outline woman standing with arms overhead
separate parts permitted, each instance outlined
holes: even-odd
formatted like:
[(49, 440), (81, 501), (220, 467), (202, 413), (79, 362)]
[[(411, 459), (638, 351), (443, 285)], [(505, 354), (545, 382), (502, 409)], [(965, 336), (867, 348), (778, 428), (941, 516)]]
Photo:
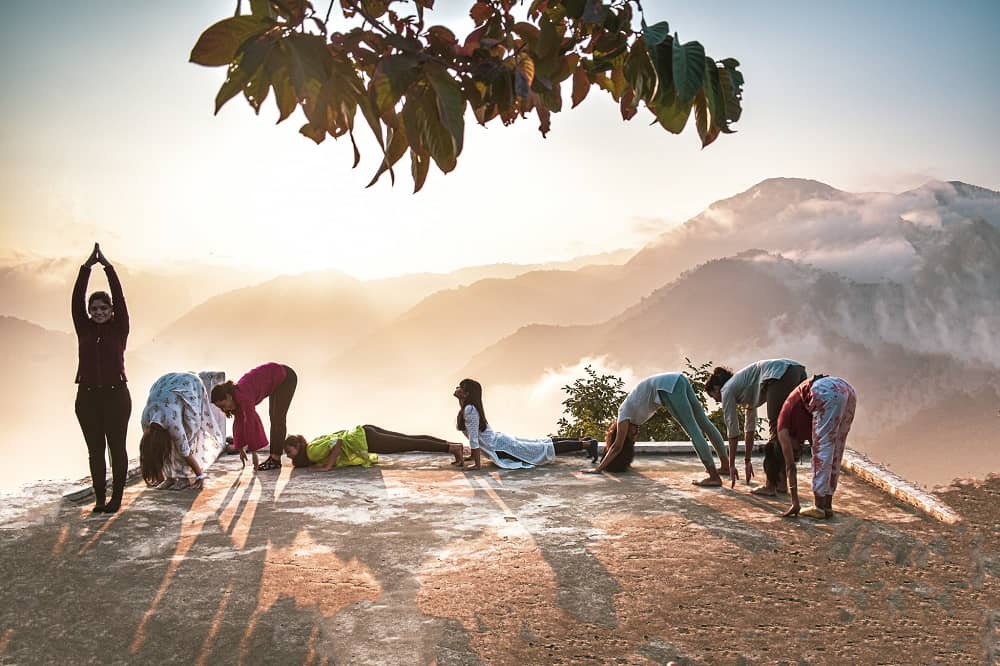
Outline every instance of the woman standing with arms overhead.
[[(120, 509), (127, 472), (126, 434), (132, 406), (124, 366), (124, 357), (129, 329), (129, 318), (121, 283), (114, 268), (95, 243), (93, 251), (80, 269), (72, 294), (71, 311), (78, 342), (78, 367), (75, 381), (78, 385), (75, 411), (88, 448), (89, 464), (95, 498), (93, 512), (115, 513)], [(97, 262), (103, 266), (112, 294), (97, 290), (85, 299), (92, 267)], [(106, 501), (106, 474), (105, 449), (110, 451), (113, 483), (111, 502)]]
[[(747, 484), (753, 476), (751, 457), (757, 426), (757, 408), (766, 402), (770, 436), (765, 451), (765, 458), (769, 461), (781, 453), (777, 439), (777, 419), (785, 400), (795, 387), (807, 378), (804, 364), (788, 359), (771, 359), (754, 362), (734, 374), (729, 368), (716, 367), (706, 383), (706, 392), (715, 400), (721, 403), (727, 429), (732, 486), (739, 477), (735, 465), (735, 461), (740, 431), (737, 406), (743, 406), (747, 409), (744, 424), (745, 444), (745, 470)], [(766, 485), (751, 492), (755, 494), (772, 496), (779, 492), (784, 492), (785, 484), (783, 469), (778, 477), (767, 476)]]
[[(271, 362), (261, 365), (249, 371), (235, 383), (231, 381), (216, 385), (211, 391), (211, 401), (228, 416), (235, 417), (232, 432), (234, 445), (239, 451), (241, 460), (246, 462), (246, 449), (252, 451), (256, 463), (256, 451), (269, 447), (269, 458), (257, 466), (257, 470), (264, 471), (280, 468), (282, 451), (287, 432), (287, 414), (297, 386), (297, 375), (289, 366)], [(255, 408), (266, 396), (269, 400), (270, 442)]]
[(554, 462), (556, 454), (586, 450), (594, 462), (597, 458), (597, 442), (592, 439), (558, 438), (523, 439), (494, 431), (488, 424), (482, 398), (482, 385), (473, 379), (463, 379), (452, 394), (458, 399), (460, 408), (458, 412), (456, 428), (468, 437), (473, 459), (472, 469), (481, 469), (481, 451), (485, 451), (497, 466), (508, 469), (527, 468)]

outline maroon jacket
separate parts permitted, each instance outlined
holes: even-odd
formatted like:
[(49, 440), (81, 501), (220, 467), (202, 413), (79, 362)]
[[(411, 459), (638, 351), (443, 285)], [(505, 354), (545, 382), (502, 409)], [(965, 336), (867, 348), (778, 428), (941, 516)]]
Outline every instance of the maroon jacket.
[(104, 268), (110, 287), (114, 311), (112, 319), (103, 324), (97, 324), (88, 317), (86, 302), (86, 292), (91, 269), (82, 265), (73, 290), (71, 310), (78, 341), (79, 362), (75, 382), (86, 386), (104, 386), (121, 384), (127, 381), (124, 365), (124, 355), (129, 329), (129, 317), (121, 283), (113, 267), (109, 265)]

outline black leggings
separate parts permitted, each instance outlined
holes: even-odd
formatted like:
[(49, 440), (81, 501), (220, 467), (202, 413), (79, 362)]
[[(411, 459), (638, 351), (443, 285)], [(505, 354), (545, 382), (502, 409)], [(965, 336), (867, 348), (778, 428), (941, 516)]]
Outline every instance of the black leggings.
[[(567, 453), (582, 451), (587, 449), (588, 441), (575, 438), (552, 437), (556, 455)], [(503, 451), (498, 451), (496, 455), (500, 458), (512, 460), (519, 460), (517, 457)]]
[(127, 475), (128, 459), (126, 448), (126, 434), (132, 406), (130, 394), (125, 383), (117, 386), (99, 387), (79, 386), (75, 404), (75, 411), (88, 448), (90, 473), (97, 503), (102, 505), (106, 497), (106, 472), (105, 449), (109, 449), (112, 464), (113, 486), (112, 500), (121, 500)]
[(805, 368), (800, 365), (790, 365), (779, 379), (769, 380), (762, 385), (762, 389), (765, 395), (767, 416), (769, 423), (769, 440), (777, 440), (777, 420), (784, 402), (793, 390), (807, 378)]
[(445, 453), (449, 451), (449, 442), (435, 437), (424, 435), (409, 435), (388, 430), (372, 425), (365, 424), (363, 428), (365, 433), (369, 452), (380, 454), (390, 454), (406, 452), (434, 452)]
[(785, 488), (787, 484), (784, 458), (777, 437), (777, 421), (783, 404), (792, 391), (807, 378), (805, 368), (800, 365), (790, 365), (781, 378), (764, 383), (762, 387), (766, 398), (766, 408), (769, 425), (769, 439), (765, 446), (764, 467), (766, 477), (769, 483), (781, 489)]
[(269, 451), (271, 456), (280, 460), (283, 450), (284, 443), (287, 435), (287, 414), (297, 386), (297, 375), (289, 366), (283, 366), (286, 370), (286, 379), (276, 387), (269, 397), (269, 412), (270, 430)]

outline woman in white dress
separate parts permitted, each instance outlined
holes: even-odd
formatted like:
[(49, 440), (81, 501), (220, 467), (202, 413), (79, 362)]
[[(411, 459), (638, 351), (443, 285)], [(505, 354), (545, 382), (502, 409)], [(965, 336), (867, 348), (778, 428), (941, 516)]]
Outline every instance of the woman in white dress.
[[(143, 478), (148, 485), (163, 488), (183, 489), (189, 487), (200, 488), (205, 477), (205, 470), (215, 461), (225, 444), (224, 431), (220, 429), (219, 422), (202, 379), (193, 372), (163, 374), (152, 386), (141, 419), (143, 434), (140, 443), (140, 465)], [(194, 482), (188, 481), (193, 472)]]
[(517, 438), (492, 429), (488, 423), (482, 401), (482, 385), (473, 379), (463, 379), (453, 393), (460, 405), (457, 417), (457, 429), (467, 436), (472, 454), (473, 462), (471, 469), (481, 469), (481, 452), (485, 452), (496, 466), (507, 469), (528, 468), (553, 462), (556, 454), (580, 451), (586, 451), (595, 462), (597, 458), (597, 443), (595, 439), (556, 438), (548, 437), (536, 439)]

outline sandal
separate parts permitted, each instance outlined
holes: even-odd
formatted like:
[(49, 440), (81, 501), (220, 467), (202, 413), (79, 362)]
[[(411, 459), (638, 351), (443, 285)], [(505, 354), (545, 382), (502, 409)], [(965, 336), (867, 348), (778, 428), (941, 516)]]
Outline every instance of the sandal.
[(257, 471), (265, 471), (277, 469), (281, 468), (281, 462), (269, 456), (264, 462), (260, 463), (257, 467)]

